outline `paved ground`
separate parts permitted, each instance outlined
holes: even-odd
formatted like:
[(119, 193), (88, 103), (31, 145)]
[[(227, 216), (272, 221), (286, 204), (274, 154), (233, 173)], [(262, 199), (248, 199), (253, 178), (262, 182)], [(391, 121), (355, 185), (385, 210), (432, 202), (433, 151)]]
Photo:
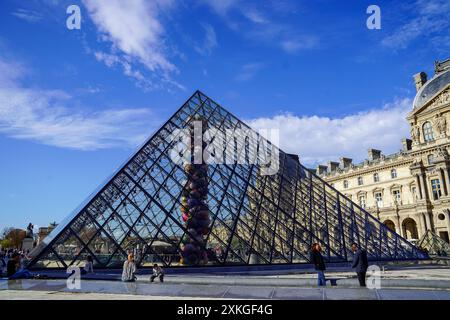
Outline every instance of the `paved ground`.
[(385, 289), (373, 290), (357, 288), (337, 288), (333, 287), (321, 288), (312, 288), (259, 286), (255, 290), (255, 286), (235, 285), (215, 285), (156, 283), (143, 282), (127, 283), (100, 280), (82, 281), (80, 290), (68, 290), (65, 280), (23, 280), (19, 281), (0, 281), (0, 299), (138, 299), (179, 299), (183, 298), (212, 299), (288, 299), (311, 300), (393, 300), (413, 299), (434, 300), (450, 300), (450, 290), (393, 289)]
[[(0, 299), (109, 299), (184, 299), (188, 298), (201, 299), (304, 299), (309, 300), (360, 299), (371, 299), (382, 300), (403, 299), (450, 300), (450, 266), (404, 266), (400, 268), (389, 268), (380, 272), (380, 289), (372, 290), (359, 288), (355, 274), (344, 269), (336, 270), (326, 273), (328, 281), (326, 288), (316, 288), (316, 274), (304, 271), (291, 274), (277, 275), (272, 274), (240, 275), (168, 274), (164, 284), (148, 282), (149, 274), (142, 274), (138, 276), (138, 281), (134, 283), (123, 283), (117, 280), (121, 277), (116, 273), (104, 273), (94, 274), (92, 280), (82, 279), (80, 290), (68, 290), (65, 278), (49, 280), (28, 280), (14, 281), (0, 280)], [(58, 277), (66, 277), (66, 273), (60, 272)]]
[[(14, 290), (5, 290), (0, 292), (0, 300), (192, 300), (190, 299), (202, 300), (202, 298), (189, 297), (158, 296), (138, 295), (91, 293), (72, 293), (49, 291), (36, 291)], [(210, 300), (211, 298), (203, 298)]]

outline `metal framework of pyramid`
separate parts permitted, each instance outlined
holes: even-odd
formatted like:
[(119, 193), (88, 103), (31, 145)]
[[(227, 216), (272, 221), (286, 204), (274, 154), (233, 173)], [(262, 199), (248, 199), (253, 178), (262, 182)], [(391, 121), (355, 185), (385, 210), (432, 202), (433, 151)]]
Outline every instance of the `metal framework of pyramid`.
[[(260, 264), (265, 265), (309, 263), (309, 251), (313, 243), (320, 243), (323, 249), (324, 258), (329, 262), (346, 262), (351, 260), (350, 245), (354, 242), (366, 249), (370, 260), (406, 260), (427, 258), (426, 254), (394, 232), (300, 164), (298, 157), (284, 153), (254, 131), (248, 126), (198, 90), (184, 104), (117, 172), (51, 233), (32, 253), (31, 268), (65, 268), (69, 266), (81, 266), (88, 255), (92, 255), (96, 268), (120, 268), (128, 253), (133, 252), (139, 267), (151, 266), (155, 263), (173, 267), (184, 265), (180, 259), (187, 247), (186, 239), (202, 249), (205, 257), (196, 263), (222, 266)], [(258, 148), (266, 145), (277, 150), (279, 157), (279, 170), (275, 175), (261, 175), (262, 161), (251, 164), (230, 163), (224, 164), (208, 164), (206, 171), (207, 185), (205, 199), (208, 216), (200, 239), (193, 229), (188, 227), (181, 211), (188, 182), (186, 168), (181, 164), (172, 161), (168, 154), (175, 142), (167, 138), (178, 129), (186, 129), (196, 117), (208, 122), (208, 127), (223, 132), (227, 130), (246, 130), (254, 134)], [(240, 153), (248, 149), (248, 142), (235, 141), (224, 141)], [(211, 138), (209, 144), (220, 143)]]

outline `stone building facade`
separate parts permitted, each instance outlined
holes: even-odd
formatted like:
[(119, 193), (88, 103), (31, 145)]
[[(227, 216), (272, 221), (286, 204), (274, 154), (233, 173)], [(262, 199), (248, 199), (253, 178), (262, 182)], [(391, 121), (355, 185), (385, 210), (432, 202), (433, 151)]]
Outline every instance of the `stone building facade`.
[(359, 164), (353, 164), (350, 158), (341, 158), (339, 162), (329, 161), (327, 165), (319, 165), (316, 170), (318, 174), (334, 187), (371, 213), (393, 230), (412, 242), (417, 242), (429, 229), (449, 243), (450, 225), (450, 156), (450, 59), (440, 62), (435, 62), (435, 75), (429, 80), (423, 71), (414, 76), (417, 93), (413, 103), (413, 107), (406, 119), (410, 125), (411, 139), (402, 139), (403, 148), (398, 154), (384, 155), (380, 150), (368, 149), (368, 159)]

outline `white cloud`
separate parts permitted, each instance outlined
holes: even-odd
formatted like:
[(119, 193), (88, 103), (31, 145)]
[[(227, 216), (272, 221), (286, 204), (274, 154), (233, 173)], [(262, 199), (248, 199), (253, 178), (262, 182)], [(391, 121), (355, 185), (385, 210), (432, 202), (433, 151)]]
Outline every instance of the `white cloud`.
[(203, 24), (202, 27), (204, 28), (205, 32), (205, 38), (202, 44), (194, 47), (196, 48), (193, 48), (199, 53), (203, 55), (210, 55), (212, 51), (216, 46), (217, 48), (217, 37), (214, 29), (211, 25), (207, 24)]
[(16, 17), (31, 23), (37, 22), (43, 19), (42, 15), (39, 13), (31, 10), (21, 9), (17, 9), (16, 11), (12, 12), (12, 15), (16, 16)]
[(271, 45), (281, 48), (284, 51), (291, 54), (300, 51), (316, 48), (319, 42), (318, 37), (306, 33), (297, 29), (286, 22), (286, 14), (295, 14), (295, 4), (288, 2), (282, 4), (278, 1), (265, 3), (262, 5), (258, 2), (242, 2), (238, 0), (227, 0), (223, 1), (205, 0), (198, 0), (202, 3), (210, 7), (227, 25), (232, 30), (242, 35), (249, 40)]
[(92, 150), (116, 147), (134, 147), (143, 142), (157, 120), (149, 108), (113, 109), (98, 111), (75, 109), (70, 95), (62, 91), (33, 89), (23, 87), (20, 82), (20, 75), (16, 73), (8, 77), (8, 72), (14, 69), (14, 64), (0, 60), (0, 100), (0, 132), (14, 138), (30, 140), (53, 146), (83, 150)]
[(7, 62), (1, 59), (0, 60), (0, 87), (10, 87), (15, 86), (17, 80), (24, 76), (26, 73), (26, 68), (21, 64), (17, 62)]
[[(433, 42), (435, 33), (443, 32), (445, 36), (438, 36), (439, 39), (444, 38), (449, 36), (450, 24), (450, 2), (447, 0), (417, 0), (411, 7), (408, 14), (414, 16), (399, 27), (392, 33), (382, 40), (382, 45), (392, 49), (405, 49), (415, 40), (423, 37), (423, 44), (429, 41)], [(444, 46), (448, 43), (444, 42), (438, 42), (440, 46)]]
[(316, 37), (308, 36), (299, 36), (301, 37), (284, 40), (283, 40), (280, 45), (283, 50), (288, 53), (294, 53), (298, 52), (302, 50), (312, 49), (316, 47), (318, 44), (318, 40)]
[(259, 63), (250, 63), (241, 67), (241, 68), (238, 74), (235, 79), (240, 82), (251, 80), (264, 66), (263, 64)]
[(228, 14), (230, 10), (235, 8), (239, 6), (238, 5), (240, 1), (238, 0), (202, 0), (200, 1), (204, 3), (211, 7), (216, 13), (222, 16)]
[[(125, 1), (115, 0), (82, 0), (99, 32), (101, 40), (112, 44), (110, 53), (97, 51), (95, 55), (98, 60), (103, 62), (109, 67), (120, 65), (123, 69), (124, 74), (135, 79), (140, 87), (147, 89), (159, 88), (163, 84), (168, 84), (183, 87), (171, 79), (171, 74), (178, 72), (177, 68), (169, 59), (169, 55), (165, 41), (165, 30), (161, 20), (162, 14), (173, 7), (173, 0), (129, 0)], [(142, 64), (151, 75), (147, 75), (142, 71), (137, 71), (137, 64)]]
[(409, 127), (405, 117), (411, 109), (412, 99), (405, 98), (385, 105), (381, 108), (333, 119), (328, 117), (310, 116), (299, 117), (292, 114), (281, 114), (271, 118), (259, 118), (246, 121), (250, 126), (256, 129), (280, 129), (280, 148), (286, 152), (299, 154), (303, 164), (314, 165), (331, 160), (338, 160), (342, 155), (352, 158), (356, 161), (361, 161), (366, 158), (367, 148), (381, 149), (385, 154), (396, 152), (401, 148), (401, 139), (409, 136)]
[(259, 24), (264, 24), (269, 22), (265, 16), (260, 12), (255, 9), (248, 9), (242, 11), (242, 14), (254, 23)]

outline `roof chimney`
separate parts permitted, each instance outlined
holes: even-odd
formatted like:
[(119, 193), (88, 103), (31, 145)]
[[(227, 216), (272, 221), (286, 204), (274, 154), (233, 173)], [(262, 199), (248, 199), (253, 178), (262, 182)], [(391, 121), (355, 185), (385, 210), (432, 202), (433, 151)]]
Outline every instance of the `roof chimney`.
[(340, 165), (342, 169), (346, 169), (350, 167), (352, 163), (352, 159), (343, 157), (341, 157), (340, 160)]
[(316, 174), (319, 175), (326, 174), (327, 172), (328, 167), (324, 165), (318, 165), (316, 169)]
[(299, 157), (297, 154), (287, 154), (287, 156), (297, 162), (300, 162)]
[(404, 138), (403, 140), (402, 138), (403, 151), (407, 151), (412, 149), (412, 140), (410, 139)]
[(338, 162), (328, 161), (328, 172), (332, 172), (337, 171), (335, 170), (339, 167), (339, 163)]
[(381, 151), (380, 150), (372, 149), (368, 149), (368, 157), (369, 161), (373, 161), (379, 159), (380, 159), (381, 155)]
[(421, 72), (416, 74), (413, 76), (415, 83), (417, 92), (427, 81), (427, 74), (425, 72)]

